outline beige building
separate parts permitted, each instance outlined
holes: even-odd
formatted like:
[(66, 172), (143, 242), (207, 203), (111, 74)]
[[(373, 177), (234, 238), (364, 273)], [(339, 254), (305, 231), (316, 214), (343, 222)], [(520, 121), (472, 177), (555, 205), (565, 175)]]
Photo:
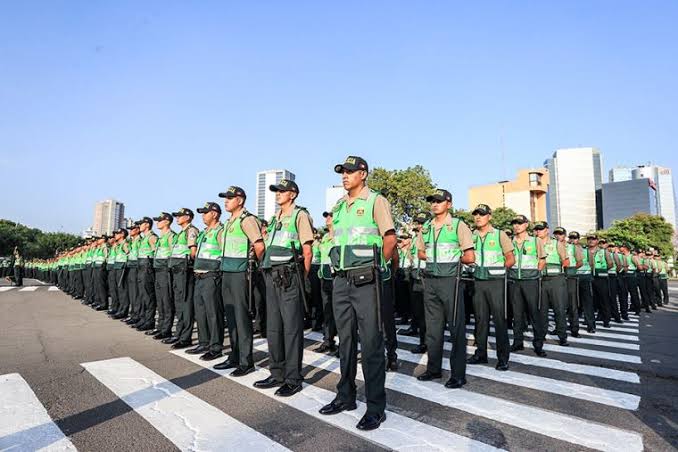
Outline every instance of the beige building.
[(471, 187), (469, 191), (469, 208), (471, 209), (478, 204), (483, 203), (494, 209), (501, 207), (509, 208), (520, 214), (527, 216), (532, 221), (546, 221), (547, 217), (546, 197), (548, 190), (548, 171), (544, 168), (519, 170), (517, 178), (511, 181), (501, 181), (493, 184)]
[(96, 202), (95, 208), (94, 221), (91, 230), (95, 235), (110, 234), (115, 230), (119, 228), (125, 227), (124, 210), (124, 204), (112, 199)]

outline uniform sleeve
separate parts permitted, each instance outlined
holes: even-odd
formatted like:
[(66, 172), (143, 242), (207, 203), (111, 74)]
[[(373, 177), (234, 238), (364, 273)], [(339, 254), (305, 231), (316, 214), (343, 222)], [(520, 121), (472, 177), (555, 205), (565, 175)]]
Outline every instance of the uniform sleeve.
[(537, 253), (538, 259), (546, 259), (547, 255), (544, 248), (543, 242), (541, 239), (537, 238), (536, 242), (537, 248)]
[[(577, 246), (576, 245), (574, 249), (575, 251), (575, 259), (578, 261), (582, 261), (583, 263), (583, 255), (581, 247)], [(575, 263), (571, 263), (572, 266)]]
[(395, 230), (395, 228), (392, 216), (390, 205), (387, 199), (384, 196), (380, 195), (375, 200), (373, 216), (379, 230), (380, 235), (383, 236), (390, 230)]
[(258, 222), (254, 216), (248, 216), (243, 219), (241, 223), (241, 227), (250, 242), (254, 243), (263, 239), (260, 226)]
[(417, 252), (426, 250), (422, 232), (420, 230), (417, 234), (417, 239), (416, 237), (415, 245)]
[(509, 253), (514, 251), (514, 246), (512, 241), (505, 232), (501, 231), (499, 233), (500, 244), (502, 249), (502, 253), (505, 254)]
[(217, 231), (217, 241), (221, 249), (222, 247), (223, 249), (223, 238), (224, 224), (220, 225)]
[(466, 251), (474, 248), (474, 242), (471, 230), (465, 222), (460, 220), (458, 224), (458, 228), (457, 232), (458, 238), (462, 251)]
[(566, 246), (564, 242), (557, 241), (557, 249), (561, 262), (563, 262), (568, 259), (568, 256)]
[(297, 224), (296, 224), (300, 242), (301, 244), (312, 243), (314, 240), (311, 221), (309, 215), (305, 210), (300, 210), (297, 219)]
[(610, 252), (606, 250), (605, 253), (606, 262), (608, 266), (608, 267), (616, 265), (613, 260)]
[(187, 244), (189, 248), (197, 246), (197, 240), (199, 233), (198, 229), (193, 227), (189, 227), (187, 231)]

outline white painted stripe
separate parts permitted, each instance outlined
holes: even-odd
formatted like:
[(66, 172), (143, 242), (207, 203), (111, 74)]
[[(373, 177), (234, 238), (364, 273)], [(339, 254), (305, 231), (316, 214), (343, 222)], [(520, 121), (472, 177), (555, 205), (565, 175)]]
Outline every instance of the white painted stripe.
[(0, 451), (26, 451), (31, 450), (54, 451), (77, 451), (70, 441), (53, 421), (28, 384), (19, 374), (15, 373), (0, 376)]
[[(632, 334), (638, 334), (639, 331), (638, 328), (630, 325), (620, 325), (611, 323), (609, 328), (602, 327), (602, 322), (597, 322), (601, 327), (597, 329), (597, 332), (602, 330), (603, 331), (614, 331)], [(581, 329), (585, 328), (585, 324), (583, 324), (583, 321), (580, 321)], [(475, 323), (472, 318), (469, 325), (474, 325)], [(550, 322), (548, 327), (552, 328), (554, 324)], [(612, 326), (617, 325), (619, 326)]]
[(603, 326), (604, 322), (602, 321), (596, 321), (597, 327), (608, 329), (613, 329), (613, 324), (617, 331), (623, 331), (631, 333), (638, 333), (639, 329), (637, 324), (632, 325), (626, 324), (617, 324), (613, 322), (610, 322), (610, 327), (607, 328)]
[[(489, 366), (470, 366), (466, 367), (466, 374), (481, 378), (530, 389), (593, 402), (628, 410), (637, 410), (640, 402), (640, 397), (636, 395), (563, 381), (545, 377), (513, 371), (506, 371), (500, 372)], [(427, 355), (417, 355), (403, 349), (398, 349), (398, 358), (404, 361), (422, 365), (427, 364)], [(444, 360), (442, 365), (445, 370), (450, 370), (449, 360)], [(322, 334), (313, 335), (314, 340), (322, 340)], [(310, 335), (305, 336), (311, 340)]]
[[(367, 432), (356, 429), (355, 426), (365, 412), (366, 405), (358, 400), (358, 409), (329, 416), (319, 414), (319, 409), (334, 399), (335, 393), (305, 383), (302, 391), (289, 398), (275, 397), (274, 393), (277, 388), (269, 389), (259, 389), (252, 386), (255, 381), (268, 377), (270, 373), (263, 368), (242, 377), (234, 378), (230, 380), (270, 397), (279, 403), (287, 405), (324, 422), (346, 431), (353, 435), (359, 436), (388, 449), (413, 451), (418, 450), (444, 451), (455, 450), (480, 451), (492, 451), (499, 450), (487, 444), (441, 429), (423, 423), (387, 410), (386, 413), (387, 419), (381, 428)], [(188, 360), (202, 367), (224, 376), (228, 375), (232, 370), (222, 371), (212, 369), (212, 363), (201, 361), (197, 355), (188, 355), (180, 351), (170, 351), (175, 355)], [(261, 339), (255, 342), (265, 347), (266, 341)]]
[(0, 288), (0, 292), (3, 292), (12, 290), (16, 288), (16, 286), (3, 286), (1, 287)]
[[(551, 358), (543, 358), (516, 353), (510, 354), (510, 362), (514, 362), (526, 365), (554, 369), (563, 371), (632, 383), (640, 383), (640, 379), (637, 373), (605, 368), (606, 367), (571, 363), (566, 362)], [(407, 343), (417, 345), (419, 342), (418, 338), (397, 335), (399, 343)], [(493, 359), (497, 358), (495, 350), (487, 349), (488, 357)], [(443, 345), (445, 350), (452, 351), (452, 345), (446, 340)], [(476, 351), (476, 347), (467, 345), (467, 353), (472, 354)]]
[[(595, 345), (630, 350), (639, 350), (639, 344), (631, 344), (612, 341), (601, 340), (588, 338), (576, 338), (568, 335), (568, 341), (574, 343), (579, 343), (591, 345)], [(529, 337), (533, 337), (533, 333), (529, 331), (525, 331), (523, 336)], [(473, 331), (474, 327), (468, 326), (466, 328), (467, 331)], [(490, 327), (489, 330), (490, 333), (495, 333), (494, 327)], [(512, 330), (508, 330), (510, 335), (513, 334)]]
[(590, 333), (585, 330), (580, 328), (579, 334), (584, 336), (597, 337), (601, 337), (619, 340), (635, 342), (639, 342), (639, 337), (636, 335), (630, 335), (610, 333), (603, 331), (602, 329), (598, 330), (594, 333)]
[(658, 309), (668, 312), (678, 312), (678, 308), (667, 306), (661, 306), (663, 307), (658, 307)]
[(55, 286), (50, 286), (48, 289), (48, 291), (59, 291), (59, 288)]
[(113, 392), (165, 436), (181, 450), (191, 450), (195, 451), (208, 450), (241, 451), (245, 446), (252, 450), (284, 451), (288, 449), (181, 388), (130, 358), (125, 357), (81, 364), (85, 369)]
[(26, 291), (31, 292), (37, 290), (39, 286), (30, 286), (19, 289), (19, 291), (25, 292), (23, 291)]
[[(633, 326), (638, 323), (638, 319), (636, 318), (629, 318), (629, 320), (622, 320), (623, 322), (623, 324), (628, 324), (632, 326)], [(555, 320), (554, 316), (550, 315), (549, 318), (549, 320), (553, 321)], [(584, 323), (584, 320), (580, 319), (580, 323)], [(611, 322), (616, 324), (613, 319), (612, 318)]]
[[(574, 444), (605, 451), (628, 450), (640, 451), (643, 449), (642, 436), (636, 433), (588, 421), (571, 416), (516, 403), (462, 389), (448, 390), (436, 382), (421, 382), (410, 376), (395, 372), (389, 372), (386, 376), (386, 388), (500, 422)], [(339, 374), (339, 358), (304, 350), (303, 363)], [(356, 379), (364, 381), (361, 368), (357, 368)], [(265, 343), (256, 348), (264, 351), (268, 348)]]

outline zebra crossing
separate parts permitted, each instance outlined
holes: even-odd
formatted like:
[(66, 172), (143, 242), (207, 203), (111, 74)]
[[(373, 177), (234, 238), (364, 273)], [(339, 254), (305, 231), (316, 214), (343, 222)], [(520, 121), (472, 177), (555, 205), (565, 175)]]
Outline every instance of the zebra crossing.
[(57, 286), (40, 285), (42, 286), (25, 286), (21, 287), (13, 286), (0, 286), (0, 293), (4, 292), (8, 292), (12, 291), (19, 292), (54, 291), (61, 291)]
[[(545, 358), (534, 357), (527, 346), (524, 352), (511, 354), (509, 371), (499, 372), (491, 365), (467, 365), (468, 384), (462, 389), (446, 390), (440, 381), (421, 382), (415, 378), (427, 361), (427, 356), (410, 352), (419, 338), (399, 335), (398, 359), (403, 365), (399, 371), (386, 373), (386, 388), (390, 395), (384, 427), (367, 433), (354, 428), (366, 405), (358, 400), (358, 410), (323, 417), (317, 411), (336, 396), (319, 378), (309, 379), (301, 392), (289, 398), (274, 397), (275, 389), (256, 389), (251, 384), (269, 375), (264, 365), (245, 377), (230, 378), (230, 372), (211, 369), (213, 364), (181, 350), (167, 351), (169, 359), (179, 358), (218, 375), (221, 384), (236, 384), (270, 398), (300, 416), (308, 416), (381, 447), (394, 450), (500, 450), (511, 447), (455, 424), (443, 425), (427, 422), (427, 409), (446, 410), (455, 416), (477, 419), (500, 429), (511, 429), (528, 438), (574, 449), (642, 451), (644, 447), (643, 436), (618, 420), (638, 411), (641, 403), (640, 389), (639, 316), (619, 326), (629, 331), (604, 333), (610, 329), (599, 328), (596, 334), (570, 339), (571, 347), (563, 347), (548, 343), (544, 347), (550, 354)], [(281, 451), (295, 448), (250, 426), (188, 391), (129, 356), (81, 363), (81, 367), (180, 450), (260, 450)], [(75, 450), (75, 446), (50, 417), (24, 379), (18, 374), (0, 375), (0, 400), (11, 402), (0, 404), (0, 450)], [(338, 357), (312, 351), (324, 339), (319, 332), (306, 331), (303, 365), (312, 372), (324, 372), (336, 379), (340, 372)], [(545, 397), (543, 404), (535, 404), (510, 395), (514, 392)], [(266, 339), (256, 339), (253, 346), (262, 358), (267, 351)], [(596, 364), (578, 362), (580, 357), (595, 358)], [(610, 413), (597, 419), (586, 411)], [(411, 404), (403, 407), (400, 395), (410, 398)], [(490, 328), (489, 343), (495, 344), (494, 328)], [(467, 338), (473, 340), (473, 324), (469, 324)], [(447, 353), (453, 348), (448, 338), (443, 346)], [(487, 357), (496, 360), (496, 352), (490, 348)], [(466, 353), (473, 354), (477, 348), (468, 344)], [(362, 369), (358, 365), (357, 380), (363, 381)], [(449, 361), (443, 360), (443, 369), (449, 371)], [(678, 312), (676, 308), (668, 307), (664, 311)], [(500, 390), (487, 391), (492, 385)]]

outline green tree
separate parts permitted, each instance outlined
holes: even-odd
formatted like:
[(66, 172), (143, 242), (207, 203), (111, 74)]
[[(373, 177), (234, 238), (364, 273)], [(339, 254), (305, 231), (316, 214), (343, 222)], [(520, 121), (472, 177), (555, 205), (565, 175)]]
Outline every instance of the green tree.
[(15, 247), (17, 247), (25, 258), (48, 258), (53, 257), (56, 251), (59, 250), (72, 247), (82, 242), (81, 238), (72, 234), (62, 233), (47, 233), (35, 228), (30, 228), (24, 225), (7, 220), (0, 219), (0, 256), (8, 256), (12, 254)]
[(426, 195), (435, 190), (429, 171), (418, 165), (404, 170), (389, 170), (382, 168), (376, 168), (369, 174), (368, 184), (371, 188), (380, 192), (386, 197), (391, 205), (392, 212), (397, 226), (409, 223), (418, 212), (430, 210), (428, 204), (425, 200)]
[(614, 242), (625, 243), (629, 244), (633, 247), (642, 249), (653, 248), (658, 249), (663, 256), (674, 256), (674, 250), (672, 242), (674, 231), (673, 226), (662, 217), (643, 213), (640, 213), (624, 219), (615, 221), (609, 229), (600, 231), (599, 235)]

